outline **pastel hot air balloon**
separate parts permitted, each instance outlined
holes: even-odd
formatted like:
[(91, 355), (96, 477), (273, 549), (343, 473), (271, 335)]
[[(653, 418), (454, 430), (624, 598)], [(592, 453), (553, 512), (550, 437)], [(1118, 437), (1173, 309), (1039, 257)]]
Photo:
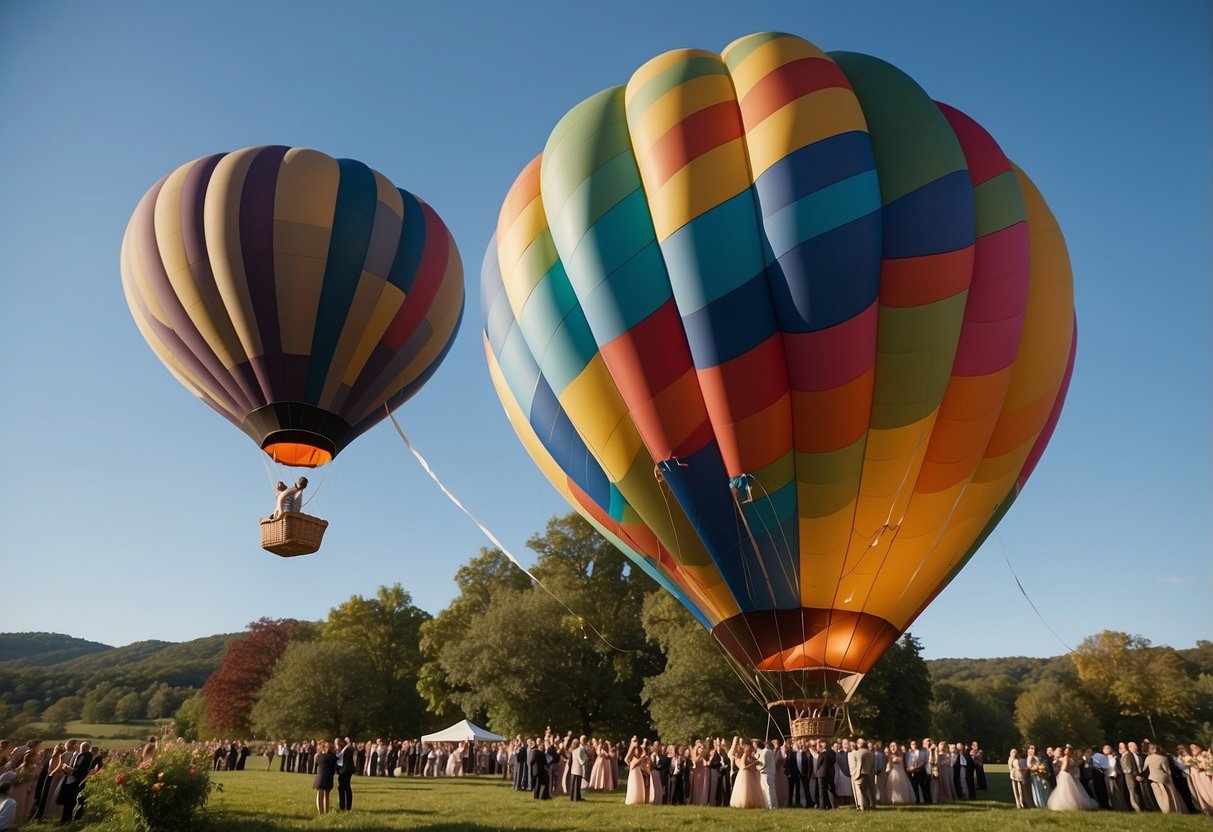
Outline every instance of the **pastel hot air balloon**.
[(491, 376), (511, 423), (537, 465), (568, 501), (705, 624), (767, 702), (787, 704), (806, 735), (829, 733), (857, 682), (967, 561), (1016, 497), (1052, 435), (1072, 371), (1076, 334), (1071, 271), (1061, 231), (1035, 186), (977, 122), (932, 98), (902, 71), (874, 56), (826, 52), (793, 35), (763, 32), (735, 41), (720, 54), (685, 48), (660, 55), (639, 68), (625, 85), (603, 90), (567, 112), (508, 192), (482, 268), (484, 339)]
[(417, 392), (440, 365), (458, 329), (464, 301), (461, 259), (448, 229), (430, 206), (362, 163), (301, 148), (263, 146), (207, 156), (183, 165), (155, 184), (140, 201), (127, 228), (120, 255), (123, 285), (130, 311), (150, 347), (183, 386), (247, 434), (273, 459), (285, 465), (311, 467), (327, 463), (352, 441)]

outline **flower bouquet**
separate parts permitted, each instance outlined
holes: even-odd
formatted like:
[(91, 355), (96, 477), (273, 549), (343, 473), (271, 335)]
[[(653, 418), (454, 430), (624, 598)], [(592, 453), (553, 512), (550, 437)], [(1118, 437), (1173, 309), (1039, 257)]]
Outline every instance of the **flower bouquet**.
[(1038, 763), (1031, 766), (1030, 769), (1031, 773), (1035, 776), (1042, 779), (1047, 779), (1048, 767), (1045, 763)]

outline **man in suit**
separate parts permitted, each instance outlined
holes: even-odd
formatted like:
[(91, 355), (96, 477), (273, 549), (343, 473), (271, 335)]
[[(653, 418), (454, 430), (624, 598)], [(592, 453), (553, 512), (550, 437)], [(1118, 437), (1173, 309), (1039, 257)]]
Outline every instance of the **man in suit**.
[(795, 740), (785, 762), (785, 774), (788, 779), (789, 806), (794, 808), (809, 805), (808, 790), (808, 779), (811, 774), (812, 764), (812, 759), (810, 754), (804, 750), (804, 740)]
[(347, 811), (352, 809), (352, 794), (351, 781), (356, 765), (354, 748), (349, 737), (334, 739), (334, 745), (338, 749), (336, 757), (337, 784), (339, 800), (339, 811)]
[(953, 763), (953, 774), (955, 793), (959, 799), (976, 799), (976, 778), (974, 762), (967, 749), (962, 743), (955, 743), (953, 747), (954, 756)]
[(812, 776), (815, 786), (815, 793), (817, 808), (822, 809), (831, 809), (836, 805), (835, 788), (834, 782), (836, 755), (834, 751), (827, 746), (825, 740), (817, 740), (817, 747), (818, 753), (814, 763)]
[(570, 754), (570, 788), (569, 792), (571, 801), (582, 801), (582, 784), (585, 777), (585, 770), (589, 760), (587, 745), (588, 739), (584, 735), (574, 741)]
[(1124, 752), (1121, 756), (1121, 764), (1126, 777), (1127, 789), (1130, 804), (1134, 810), (1139, 812), (1152, 811), (1157, 811), (1151, 787), (1144, 769), (1144, 758), (1139, 753), (1138, 745), (1134, 742), (1129, 742)]
[(905, 756), (905, 766), (914, 794), (916, 804), (930, 804), (929, 778), (926, 769), (926, 761), (927, 755), (925, 751), (919, 749), (917, 741), (910, 740), (910, 747)]
[(542, 740), (528, 740), (527, 763), (530, 775), (533, 798), (537, 800), (545, 800), (550, 799), (550, 792), (548, 786), (548, 776), (547, 751), (542, 744)]
[(876, 806), (876, 779), (875, 756), (868, 746), (866, 739), (860, 737), (855, 744), (855, 748), (849, 754), (849, 763), (852, 785), (857, 807), (862, 811), (874, 810)]
[(670, 759), (664, 746), (659, 741), (655, 741), (653, 745), (655, 749), (652, 761), (652, 776), (659, 778), (662, 789), (662, 802), (668, 804), (671, 796), (669, 779), (670, 771)]
[(85, 741), (80, 743), (79, 749), (69, 760), (68, 769), (61, 784), (58, 802), (63, 806), (61, 825), (65, 825), (71, 822), (74, 814), (77, 820), (83, 812), (83, 804), (82, 800), (78, 813), (76, 808), (84, 782), (92, 766), (93, 756), (90, 743)]

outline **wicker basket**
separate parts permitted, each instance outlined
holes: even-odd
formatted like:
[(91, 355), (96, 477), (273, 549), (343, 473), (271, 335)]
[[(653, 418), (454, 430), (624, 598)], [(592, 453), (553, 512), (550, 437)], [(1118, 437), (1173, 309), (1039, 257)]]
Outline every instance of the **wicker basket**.
[(836, 717), (829, 716), (825, 717), (803, 717), (790, 720), (790, 732), (792, 739), (821, 739), (833, 737), (837, 728), (838, 721)]
[(324, 532), (328, 525), (328, 521), (299, 512), (286, 512), (276, 519), (263, 518), (260, 522), (262, 548), (282, 557), (290, 557), (314, 553), (320, 548)]

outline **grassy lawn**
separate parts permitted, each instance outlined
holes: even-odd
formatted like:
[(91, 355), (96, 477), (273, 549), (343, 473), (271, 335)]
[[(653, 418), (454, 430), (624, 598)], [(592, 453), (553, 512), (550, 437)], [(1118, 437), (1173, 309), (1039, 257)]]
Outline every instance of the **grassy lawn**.
[[(160, 727), (164, 721), (141, 720), (128, 723), (88, 723), (80, 721), (73, 721), (66, 724), (65, 737), (56, 737), (44, 732), (39, 738), (46, 744), (52, 744), (70, 739), (89, 740), (93, 745), (115, 750), (123, 750), (142, 744), (151, 734), (160, 734)], [(47, 727), (46, 723), (32, 722), (30, 727), (44, 731)]]
[(237, 832), (271, 832), (301, 829), (334, 829), (385, 832), (404, 830), (489, 832), (493, 830), (578, 830), (585, 832), (628, 830), (711, 830), (741, 824), (748, 830), (785, 830), (824, 829), (903, 832), (907, 825), (945, 832), (991, 832), (1004, 829), (1054, 829), (1075, 831), (1209, 829), (1208, 818), (1110, 813), (1053, 813), (1041, 810), (1021, 811), (1014, 809), (1006, 774), (991, 771), (990, 800), (931, 807), (882, 807), (875, 813), (861, 814), (850, 808), (829, 812), (807, 810), (751, 811), (702, 807), (624, 806), (622, 789), (612, 794), (589, 792), (581, 806), (561, 798), (539, 803), (497, 778), (415, 779), (354, 778), (354, 812), (316, 816), (310, 776), (262, 771), (255, 765), (248, 771), (216, 774), (224, 790), (213, 796), (211, 806), (216, 829)]

